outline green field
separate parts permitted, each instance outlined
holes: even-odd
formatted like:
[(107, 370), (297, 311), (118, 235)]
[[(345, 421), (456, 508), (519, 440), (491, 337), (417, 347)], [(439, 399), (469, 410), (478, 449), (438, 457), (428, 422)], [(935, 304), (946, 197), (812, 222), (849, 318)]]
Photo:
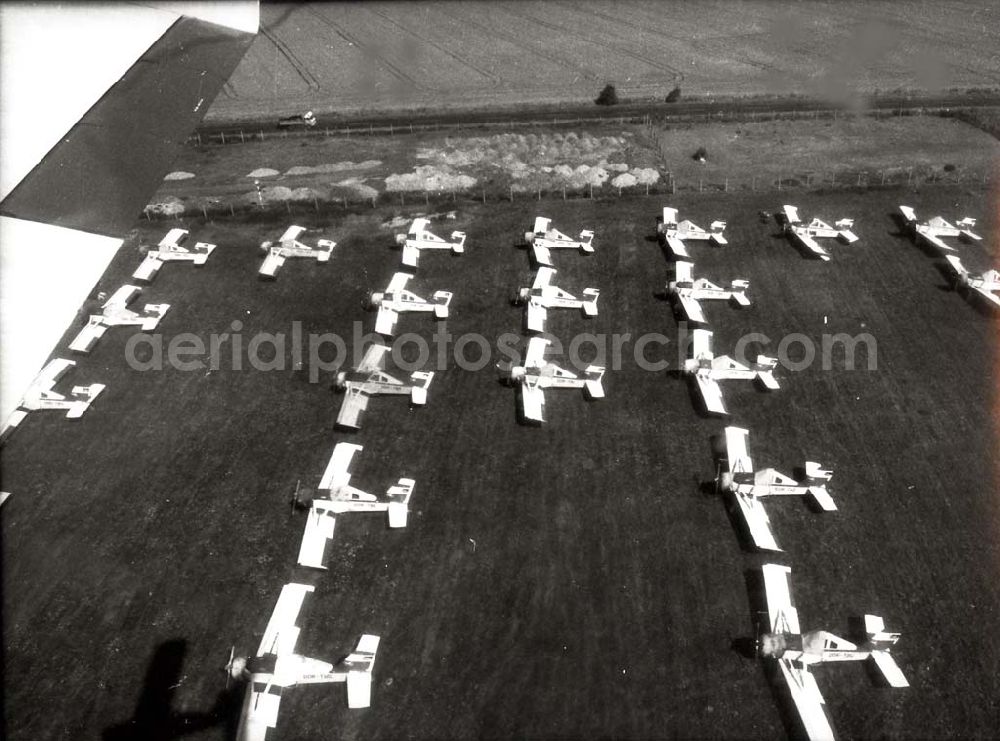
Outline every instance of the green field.
[(856, 96), (878, 92), (995, 89), (1000, 83), (1000, 60), (995, 53), (1000, 25), (996, 7), (979, 2), (815, 2), (797, 6), (760, 0), (738, 3), (694, 3), (633, 0), (622, 2), (385, 2), (264, 5), (261, 32), (208, 114), (210, 122), (309, 110), (346, 113), (413, 108), (433, 110), (533, 103), (589, 102), (608, 81), (626, 98), (661, 100), (677, 85), (686, 97), (808, 94), (837, 104), (858, 102)]
[[(231, 644), (254, 649), (283, 583), (296, 579), (317, 585), (302, 614), (300, 652), (336, 661), (364, 631), (382, 635), (371, 710), (348, 711), (342, 687), (300, 688), (286, 693), (277, 730), (282, 738), (383, 738), (774, 737), (786, 730), (787, 708), (773, 693), (759, 664), (736, 651), (753, 632), (753, 572), (765, 559), (743, 550), (724, 503), (712, 494), (713, 444), (725, 423), (699, 414), (687, 383), (670, 372), (645, 372), (630, 359), (604, 379), (608, 399), (587, 403), (578, 392), (549, 392), (544, 428), (517, 425), (514, 394), (491, 371), (441, 370), (425, 408), (412, 410), (400, 399), (374, 399), (359, 433), (336, 432), (332, 372), (310, 384), (307, 370), (134, 371), (122, 359), (130, 330), (111, 330), (77, 369), (78, 382), (103, 381), (109, 388), (80, 421), (33, 413), (2, 450), (3, 487), (15, 495), (2, 509), (6, 718), (8, 738), (226, 738), (239, 711), (238, 687), (226, 694), (221, 669)], [(948, 288), (935, 260), (901, 236), (891, 215), (902, 201), (923, 215), (976, 216), (985, 242), (962, 248), (966, 263), (979, 270), (996, 264), (996, 193), (972, 186), (858, 193), (796, 193), (803, 216), (854, 217), (859, 244), (835, 247), (830, 264), (804, 259), (757, 211), (779, 209), (786, 193), (680, 195), (670, 202), (698, 224), (727, 219), (730, 247), (693, 247), (698, 272), (717, 281), (748, 277), (755, 305), (744, 311), (708, 306), (718, 352), (729, 350), (742, 334), (869, 333), (877, 340), (877, 371), (846, 371), (837, 356), (831, 370), (778, 371), (782, 390), (767, 394), (737, 383), (724, 387), (734, 423), (751, 429), (750, 451), (757, 463), (789, 472), (810, 458), (832, 468), (837, 513), (815, 514), (797, 500), (767, 504), (804, 627), (846, 632), (850, 617), (873, 611), (904, 635), (894, 653), (913, 686), (907, 690), (875, 689), (859, 664), (820, 668), (818, 678), (838, 730), (846, 738), (988, 738), (997, 731), (1000, 672), (1000, 516), (995, 465), (995, 318)], [(538, 212), (566, 230), (597, 229), (596, 255), (556, 254), (560, 285), (572, 291), (600, 287), (600, 315), (588, 322), (573, 312), (550, 312), (550, 330), (565, 341), (579, 332), (678, 335), (677, 323), (660, 297), (668, 266), (652, 235), (661, 201), (647, 199), (466, 205), (436, 228), (469, 232), (465, 256), (425, 255), (412, 287), (419, 293), (454, 290), (450, 334), (519, 332), (521, 313), (507, 299), (531, 274), (527, 253), (514, 244)], [(274, 283), (258, 281), (259, 243), (286, 225), (251, 218), (188, 223), (198, 239), (220, 244), (205, 268), (168, 264), (142, 298), (173, 305), (160, 327), (164, 335), (226, 333), (238, 318), (245, 340), (261, 331), (335, 332), (350, 337), (368, 291), (382, 286), (400, 263), (386, 220), (416, 211), (385, 206), (321, 221), (339, 243), (328, 266), (290, 260)], [(341, 517), (325, 574), (294, 566), (304, 521), (287, 507), (296, 483), (316, 485), (334, 444), (344, 439), (365, 445), (353, 483), (380, 492), (402, 475), (418, 479), (408, 529), (390, 532), (376, 515)], [(125, 281), (142, 256), (130, 242), (96, 288), (112, 290)], [(434, 322), (404, 316), (399, 328), (430, 338)], [(149, 239), (168, 225), (142, 222), (136, 226)], [(674, 346), (647, 354), (677, 362)]]

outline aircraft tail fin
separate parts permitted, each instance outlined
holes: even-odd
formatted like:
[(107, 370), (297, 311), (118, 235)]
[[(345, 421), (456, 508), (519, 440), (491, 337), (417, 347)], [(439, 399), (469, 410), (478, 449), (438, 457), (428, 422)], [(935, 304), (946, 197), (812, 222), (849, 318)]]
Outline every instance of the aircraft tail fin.
[(389, 528), (399, 528), (406, 527), (408, 515), (408, 504), (415, 485), (415, 480), (407, 478), (400, 478), (396, 485), (389, 488), (387, 495), (390, 500), (388, 509)]
[(587, 288), (583, 290), (583, 294), (586, 298), (582, 305), (582, 309), (585, 316), (592, 317), (598, 315), (597, 303), (600, 293), (599, 289), (591, 288)]
[(328, 262), (333, 251), (336, 246), (336, 241), (325, 239), (319, 239), (317, 242), (317, 253), (316, 258), (318, 262)]
[(583, 230), (580, 234), (581, 247), (583, 251), (589, 253), (595, 251), (592, 245), (592, 241), (594, 237), (594, 232), (591, 230)]
[(585, 372), (586, 379), (585, 384), (585, 392), (590, 399), (604, 398), (605, 394), (602, 383), (605, 368), (598, 366), (589, 366)]
[(750, 306), (751, 302), (747, 294), (749, 287), (749, 281), (744, 279), (739, 279), (731, 281), (731, 295), (736, 304), (742, 307)]
[(757, 375), (764, 387), (769, 390), (778, 390), (780, 386), (771, 369), (758, 371)]
[(466, 237), (465, 231), (454, 231), (451, 235), (451, 239), (454, 240), (452, 247), (453, 253), (460, 254), (464, 252), (464, 244)]
[(449, 306), (453, 296), (452, 292), (444, 291), (436, 291), (433, 295), (433, 300), (436, 305), (434, 308), (434, 314), (437, 319), (446, 319), (449, 315)]
[(371, 692), (372, 674), (380, 638), (374, 635), (366, 634), (361, 637), (356, 649), (344, 662), (348, 669), (347, 682), (348, 706), (353, 709), (368, 708), (371, 703)]
[(411, 380), (414, 384), (411, 391), (411, 400), (414, 405), (421, 405), (426, 404), (427, 396), (427, 392), (434, 375), (434, 371), (416, 371), (411, 374)]
[(67, 413), (67, 418), (79, 418), (88, 410), (90, 406), (97, 397), (105, 388), (105, 384), (92, 384), (88, 386), (79, 386), (73, 387), (72, 392), (73, 396), (78, 398), (69, 409)]

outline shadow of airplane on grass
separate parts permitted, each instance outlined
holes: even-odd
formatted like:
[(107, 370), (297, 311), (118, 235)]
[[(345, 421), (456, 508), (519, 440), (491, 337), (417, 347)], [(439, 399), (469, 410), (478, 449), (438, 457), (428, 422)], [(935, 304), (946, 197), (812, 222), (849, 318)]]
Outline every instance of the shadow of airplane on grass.
[(183, 679), (182, 670), (188, 643), (183, 640), (169, 640), (157, 646), (147, 670), (141, 693), (132, 717), (128, 720), (105, 729), (102, 733), (103, 741), (169, 741), (219, 725), (226, 729), (226, 738), (236, 739), (244, 687), (242, 683), (234, 683), (219, 693), (213, 706), (208, 711), (180, 712), (173, 709), (175, 690)]

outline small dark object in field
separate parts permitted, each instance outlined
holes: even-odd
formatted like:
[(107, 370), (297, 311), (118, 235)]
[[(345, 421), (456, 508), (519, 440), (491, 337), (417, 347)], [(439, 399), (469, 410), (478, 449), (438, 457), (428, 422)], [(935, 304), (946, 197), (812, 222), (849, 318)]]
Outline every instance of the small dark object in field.
[(614, 105), (618, 103), (617, 93), (614, 85), (608, 83), (603, 89), (595, 100), (596, 105)]
[(707, 152), (705, 147), (699, 147), (693, 155), (693, 159), (703, 163), (705, 162), (707, 156)]
[(759, 216), (760, 222), (764, 224), (768, 223), (772, 215), (766, 211), (759, 211)]
[(675, 102), (680, 99), (681, 95), (681, 90), (679, 86), (672, 89), (665, 99), (665, 102), (670, 103)]
[(943, 168), (945, 172), (950, 172), (954, 171), (957, 167), (953, 164), (949, 163), (944, 165), (944, 168)]

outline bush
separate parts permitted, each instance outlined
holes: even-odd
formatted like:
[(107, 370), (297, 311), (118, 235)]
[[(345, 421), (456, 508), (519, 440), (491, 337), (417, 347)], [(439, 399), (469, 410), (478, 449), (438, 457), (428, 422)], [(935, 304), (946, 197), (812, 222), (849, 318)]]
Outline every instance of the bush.
[(699, 147), (693, 155), (693, 159), (702, 162), (706, 161), (707, 153), (705, 147)]
[(680, 99), (681, 95), (681, 90), (679, 86), (673, 89), (665, 98), (665, 102), (670, 103), (675, 102)]
[(600, 93), (594, 102), (598, 105), (606, 105), (608, 106), (617, 104), (618, 100), (615, 86), (611, 84), (607, 84)]

